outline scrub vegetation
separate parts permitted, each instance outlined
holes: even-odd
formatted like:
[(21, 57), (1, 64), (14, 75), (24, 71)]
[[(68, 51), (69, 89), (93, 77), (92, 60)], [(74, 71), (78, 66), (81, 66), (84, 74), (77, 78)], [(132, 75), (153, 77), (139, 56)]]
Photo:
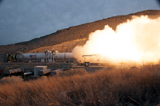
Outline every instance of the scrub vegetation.
[(43, 77), (39, 79), (35, 80), (27, 81), (22, 81), (22, 79), (18, 77), (10, 77), (5, 79), (1, 79), (0, 86), (0, 106), (14, 106), (18, 105), (23, 106), (58, 106), (56, 105), (62, 106), (66, 105), (67, 106), (132, 106), (136, 105), (145, 106), (155, 106), (159, 104), (160, 100), (160, 64), (148, 64), (142, 66), (138, 68), (137, 67), (127, 68), (113, 68), (108, 70), (107, 68), (97, 72), (93, 73), (87, 73), (85, 69), (72, 69), (56, 76), (50, 77)]

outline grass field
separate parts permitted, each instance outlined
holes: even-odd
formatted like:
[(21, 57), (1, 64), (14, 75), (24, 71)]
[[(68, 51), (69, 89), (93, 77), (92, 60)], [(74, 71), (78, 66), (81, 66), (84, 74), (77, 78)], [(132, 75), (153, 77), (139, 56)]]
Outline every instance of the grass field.
[(94, 73), (87, 73), (85, 69), (72, 69), (67, 72), (61, 72), (58, 76), (50, 77), (43, 77), (39, 79), (31, 81), (26, 81), (24, 82), (21, 78), (17, 77), (12, 77), (1, 79), (0, 84), (0, 106), (11, 106), (15, 105), (26, 106), (34, 105), (32, 106), (58, 106), (56, 105), (62, 106), (66, 105), (67, 106), (107, 106), (132, 106), (136, 105), (145, 106), (155, 106), (159, 104), (160, 100), (160, 64), (148, 64), (142, 66), (138, 68), (130, 68), (132, 69), (124, 68), (118, 69), (114, 68), (109, 70), (105, 69), (98, 71)]

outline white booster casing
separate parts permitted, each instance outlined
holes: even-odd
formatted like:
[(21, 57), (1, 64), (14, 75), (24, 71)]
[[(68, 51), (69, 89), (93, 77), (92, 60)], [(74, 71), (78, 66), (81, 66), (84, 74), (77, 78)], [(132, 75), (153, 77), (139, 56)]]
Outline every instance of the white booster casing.
[(22, 61), (25, 60), (37, 60), (46, 59), (46, 54), (44, 53), (25, 53), (21, 54), (16, 54), (14, 57), (14, 59)]
[(36, 60), (41, 60), (41, 62), (45, 60), (49, 62), (52, 62), (60, 60), (66, 60), (73, 59), (74, 58), (72, 53), (60, 53), (50, 52), (46, 52), (44, 53), (22, 53), (16, 54), (12, 57), (16, 60), (21, 61)]
[(57, 53), (54, 58), (56, 60), (66, 60), (74, 58), (72, 53)]

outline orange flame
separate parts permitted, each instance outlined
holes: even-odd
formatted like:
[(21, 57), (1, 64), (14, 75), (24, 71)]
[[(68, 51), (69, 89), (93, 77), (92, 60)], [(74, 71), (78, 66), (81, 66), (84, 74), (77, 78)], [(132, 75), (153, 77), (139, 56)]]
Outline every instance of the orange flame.
[(73, 53), (76, 58), (80, 60), (83, 60), (82, 55), (98, 54), (99, 61), (103, 62), (107, 61), (116, 62), (127, 62), (129, 61), (139, 63), (146, 61), (144, 62), (155, 62), (159, 60), (160, 58), (160, 18), (154, 19), (150, 19), (146, 16), (143, 16), (139, 17), (133, 17), (133, 19), (126, 22), (118, 25), (115, 31), (107, 25), (105, 27), (103, 30), (98, 30), (94, 32), (89, 35), (89, 39), (84, 46), (78, 46), (73, 49)]

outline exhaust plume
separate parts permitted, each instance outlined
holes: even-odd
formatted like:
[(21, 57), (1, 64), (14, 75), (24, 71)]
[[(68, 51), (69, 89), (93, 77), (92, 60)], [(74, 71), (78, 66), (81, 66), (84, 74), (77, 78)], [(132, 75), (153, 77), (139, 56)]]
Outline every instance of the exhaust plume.
[(159, 31), (160, 25), (160, 18), (155, 19), (151, 19), (147, 16), (135, 17), (136, 16), (132, 17), (132, 20), (127, 20), (127, 22), (119, 24), (116, 29), (116, 31), (115, 31), (107, 25), (105, 26), (103, 30), (97, 30), (89, 35), (89, 39), (84, 46), (77, 46), (72, 50), (73, 54), (78, 60), (85, 61), (83, 57), (81, 56), (86, 55), (91, 55), (93, 54), (98, 56), (94, 57), (99, 62), (110, 62), (114, 63), (127, 62), (134, 62), (138, 63), (147, 62), (157, 62), (160, 58), (160, 29)]

